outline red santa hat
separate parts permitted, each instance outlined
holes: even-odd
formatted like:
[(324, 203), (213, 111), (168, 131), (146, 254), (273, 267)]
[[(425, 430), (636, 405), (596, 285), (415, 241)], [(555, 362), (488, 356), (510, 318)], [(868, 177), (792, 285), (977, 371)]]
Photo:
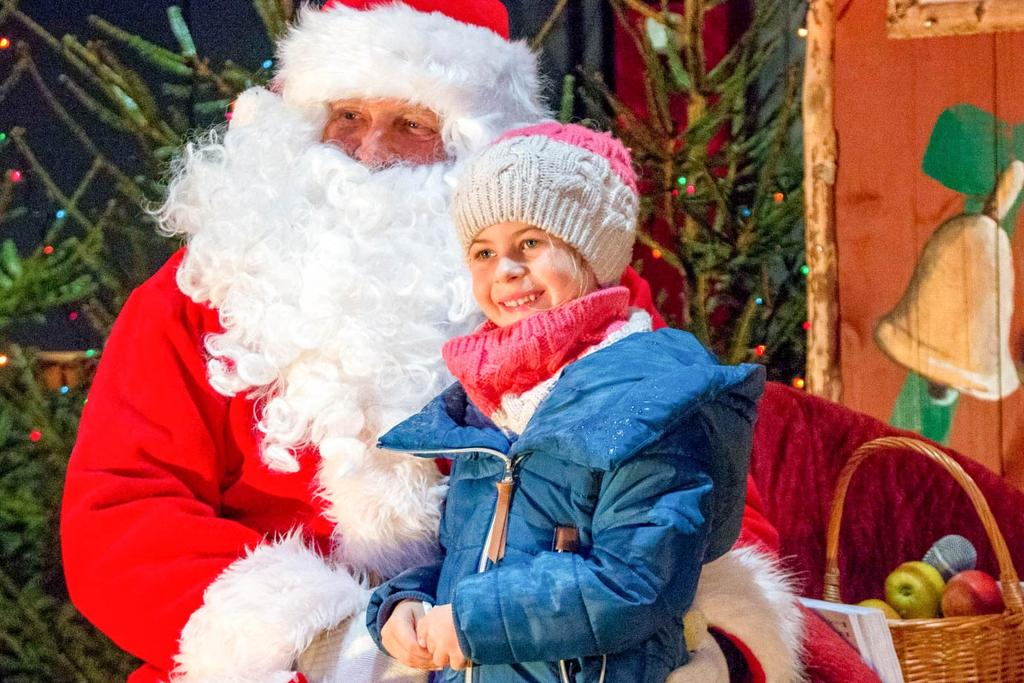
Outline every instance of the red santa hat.
[(536, 58), (525, 43), (508, 41), (508, 16), (499, 0), (331, 0), (322, 11), (307, 7), (279, 45), (275, 87), (292, 106), (321, 107), (333, 100), (351, 98), (398, 98), (430, 108), (442, 118), (446, 140), (460, 147), (459, 141), (469, 137), (475, 146), (516, 125), (537, 122), (547, 114), (540, 102)]
[[(509, 39), (509, 24), (507, 11), (503, 3), (497, 0), (403, 0), (406, 5), (420, 12), (427, 13), (441, 13), (461, 23), (488, 28), (506, 39)], [(342, 5), (362, 10), (385, 4), (392, 4), (395, 0), (328, 0), (323, 5), (324, 11)]]

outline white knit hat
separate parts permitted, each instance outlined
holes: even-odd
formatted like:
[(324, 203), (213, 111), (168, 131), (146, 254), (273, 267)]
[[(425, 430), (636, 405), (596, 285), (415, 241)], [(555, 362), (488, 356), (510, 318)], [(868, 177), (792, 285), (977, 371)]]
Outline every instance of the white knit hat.
[(474, 158), (460, 178), (453, 199), (456, 228), (465, 249), (482, 230), (499, 222), (516, 221), (536, 226), (572, 245), (587, 261), (601, 286), (617, 283), (630, 261), (635, 235), (638, 206), (636, 179), (628, 150), (610, 134), (596, 132), (578, 125), (550, 122), (508, 132)]

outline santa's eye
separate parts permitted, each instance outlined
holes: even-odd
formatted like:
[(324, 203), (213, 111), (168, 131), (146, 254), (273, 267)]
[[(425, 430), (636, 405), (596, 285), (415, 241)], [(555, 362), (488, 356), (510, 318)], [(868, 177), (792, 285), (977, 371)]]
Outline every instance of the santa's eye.
[(403, 119), (402, 125), (406, 131), (416, 135), (425, 137), (432, 136), (437, 134), (435, 128), (428, 123), (423, 121), (410, 119)]

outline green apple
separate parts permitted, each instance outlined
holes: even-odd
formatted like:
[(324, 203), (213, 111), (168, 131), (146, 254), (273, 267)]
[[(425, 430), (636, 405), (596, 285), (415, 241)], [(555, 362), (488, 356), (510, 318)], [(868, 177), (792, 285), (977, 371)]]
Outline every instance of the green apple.
[(910, 561), (899, 565), (885, 580), (885, 600), (903, 619), (926, 618), (937, 617), (945, 584), (939, 571), (924, 561)]
[(900, 616), (894, 608), (883, 600), (874, 598), (861, 601), (856, 605), (878, 609), (884, 613), (887, 619), (900, 619)]

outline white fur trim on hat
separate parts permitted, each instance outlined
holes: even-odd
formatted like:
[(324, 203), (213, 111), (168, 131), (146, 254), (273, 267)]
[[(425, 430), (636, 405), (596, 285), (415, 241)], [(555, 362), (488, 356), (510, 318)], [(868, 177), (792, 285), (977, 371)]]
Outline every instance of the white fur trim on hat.
[(510, 42), (486, 28), (462, 23), (440, 13), (423, 13), (398, 2), (363, 11), (340, 5), (323, 12), (310, 6), (302, 10), (295, 25), (278, 45), (278, 70), (274, 83), (290, 105), (321, 108), (328, 102), (349, 98), (395, 98), (428, 107), (442, 117), (444, 142), (455, 152), (473, 151), (514, 125), (535, 122), (546, 115), (539, 94), (536, 58), (524, 42)]
[(516, 221), (536, 226), (570, 244), (584, 257), (602, 286), (617, 282), (630, 261), (635, 236), (639, 196), (619, 176), (604, 157), (582, 147), (552, 139), (544, 135), (523, 135), (507, 138), (489, 147), (474, 158), (460, 179), (453, 200), (456, 228), (465, 249), (485, 227), (508, 221)]
[(261, 545), (230, 565), (204, 592), (204, 604), (191, 616), (183, 629), (171, 679), (175, 683), (282, 683), (291, 680), (294, 660), (319, 633), (366, 608), (370, 592), (343, 569), (333, 567), (315, 551), (307, 547), (298, 534), (292, 533), (271, 544)]

